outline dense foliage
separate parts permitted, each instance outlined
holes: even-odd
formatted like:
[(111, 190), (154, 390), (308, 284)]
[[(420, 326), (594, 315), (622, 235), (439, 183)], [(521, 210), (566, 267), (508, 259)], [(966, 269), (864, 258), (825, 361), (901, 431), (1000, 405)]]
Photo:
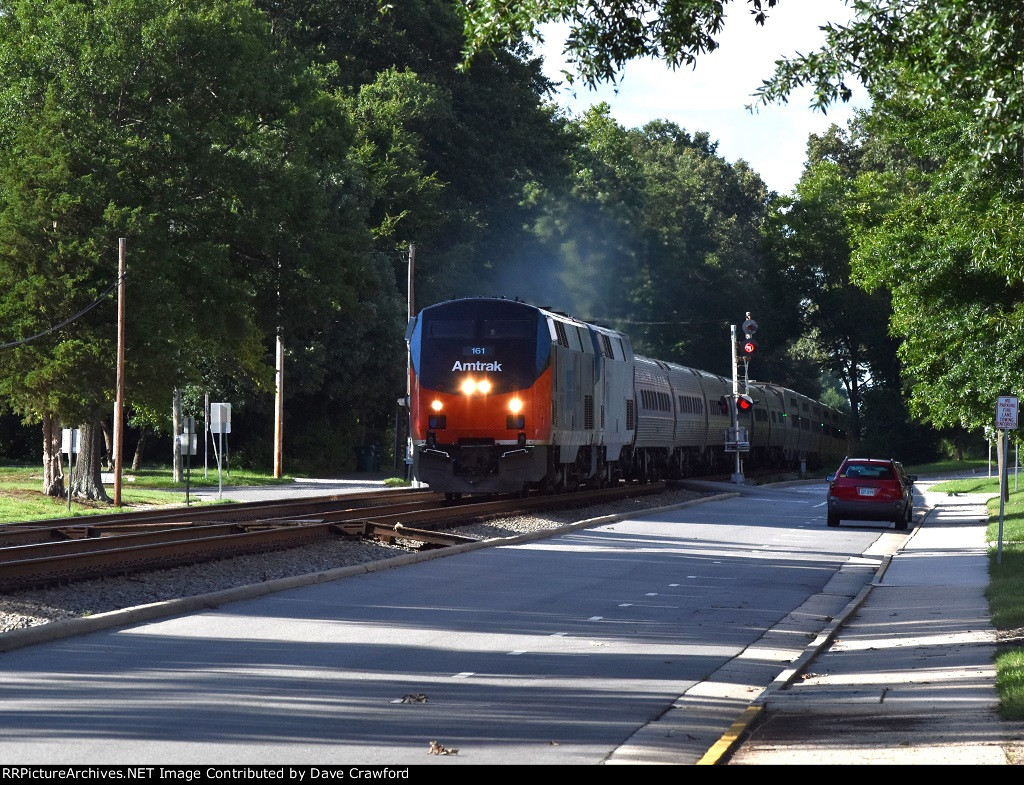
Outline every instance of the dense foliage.
[[(932, 0), (850, 0), (853, 21), (828, 26), (822, 48), (780, 63), (755, 97), (755, 102), (785, 101), (796, 87), (811, 85), (819, 109), (850, 98), (854, 81), (867, 87), (874, 108), (853, 132), (838, 170), (819, 167), (811, 140), (808, 172), (790, 215), (774, 222), (785, 238), (822, 209), (823, 233), (801, 231), (803, 250), (780, 246), (782, 254), (795, 254), (793, 276), (809, 273), (816, 264), (830, 293), (862, 299), (848, 284), (863, 288), (883, 311), (891, 300), (890, 337), (899, 342), (899, 365), (852, 356), (857, 347), (888, 343), (842, 330), (838, 321), (807, 338), (832, 348), (824, 354), (845, 367), (847, 390), (862, 380), (897, 391), (896, 376), (904, 382), (911, 411), (942, 429), (978, 429), (992, 422), (996, 396), (1020, 392), (1017, 374), (1021, 349), (1014, 339), (1021, 326), (1024, 271), (1018, 242), (1022, 216), (1021, 162), (1024, 149), (1024, 21), (1018, 0)], [(713, 48), (722, 23), (724, 3), (556, 0), (509, 4), (480, 1), (464, 5), (469, 53), (519, 35), (537, 36), (537, 23), (558, 20), (573, 30), (565, 46), (576, 76), (588, 82), (615, 80), (627, 59), (654, 55), (676, 65)], [(801, 306), (805, 329), (830, 317), (810, 300)], [(819, 262), (808, 265), (810, 244), (822, 251), (834, 244), (831, 273)], [(776, 3), (747, 2), (755, 23)]]
[[(516, 297), (614, 326), (632, 336), (640, 352), (729, 375), (729, 328), (751, 312), (761, 327), (751, 374), (851, 406), (852, 432), (883, 453), (934, 446), (910, 420), (912, 414), (962, 444), (956, 430), (988, 424), (995, 395), (1015, 391), (1022, 296), (1020, 165), (1020, 15), (1010, 2), (854, 2), (855, 22), (830, 30), (825, 49), (780, 66), (761, 91), (762, 100), (779, 100), (798, 84), (813, 82), (823, 105), (846, 97), (848, 77), (866, 81), (875, 107), (854, 124), (809, 140), (807, 168), (793, 195), (769, 194), (757, 172), (722, 159), (708, 134), (662, 121), (631, 129), (620, 126), (603, 105), (575, 118), (549, 104), (550, 86), (524, 41), (546, 20), (569, 22), (579, 79), (612, 80), (628, 58), (653, 54), (679, 66), (715, 47), (726, 3), (533, 0), (528, 3), (251, 0), (0, 0), (0, 382), (2, 405), (28, 423), (108, 424), (114, 389), (116, 248), (120, 236), (128, 241), (127, 397), (134, 430), (168, 434), (173, 390), (184, 390), (185, 413), (200, 414), (204, 398), (234, 402), (234, 459), (266, 467), (272, 451), (275, 340), (285, 344), (285, 452), (290, 471), (351, 470), (359, 448), (375, 443), (386, 454), (401, 434), (407, 308), (474, 294)], [(756, 25), (776, 3), (746, 2)], [(23, 445), (3, 428), (0, 453)]]

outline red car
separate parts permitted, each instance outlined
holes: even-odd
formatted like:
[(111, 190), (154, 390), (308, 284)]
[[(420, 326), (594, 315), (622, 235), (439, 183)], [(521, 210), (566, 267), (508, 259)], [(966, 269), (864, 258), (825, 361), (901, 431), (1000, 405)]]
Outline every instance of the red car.
[(913, 508), (913, 484), (917, 479), (917, 475), (908, 475), (899, 461), (888, 459), (846, 458), (836, 473), (828, 476), (827, 521), (829, 527), (838, 526), (841, 520), (850, 519), (854, 520), (893, 521), (897, 530), (906, 530), (912, 518)]

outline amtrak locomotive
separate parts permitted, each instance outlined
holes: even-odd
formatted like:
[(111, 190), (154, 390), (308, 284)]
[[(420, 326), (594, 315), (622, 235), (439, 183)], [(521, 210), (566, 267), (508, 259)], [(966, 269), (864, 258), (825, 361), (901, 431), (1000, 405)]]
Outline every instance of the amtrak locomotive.
[[(726, 436), (731, 424), (732, 381), (708, 372), (635, 355), (627, 335), (513, 299), (467, 298), (427, 306), (411, 321), (406, 336), (410, 353), (410, 430), (413, 448), (413, 477), (452, 499), (466, 493), (553, 492), (585, 485), (601, 487), (624, 480), (644, 482), (728, 472), (736, 456), (726, 450)], [(744, 464), (751, 468), (813, 468), (842, 458), (847, 450), (841, 413), (794, 391), (773, 384), (751, 383), (746, 391), (752, 406), (737, 416), (750, 441)]]

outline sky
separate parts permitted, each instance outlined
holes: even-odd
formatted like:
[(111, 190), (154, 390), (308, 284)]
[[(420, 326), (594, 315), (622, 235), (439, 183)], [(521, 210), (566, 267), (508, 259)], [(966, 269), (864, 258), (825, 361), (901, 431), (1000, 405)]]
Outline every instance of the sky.
[(617, 90), (608, 86), (593, 92), (579, 85), (573, 91), (564, 85), (561, 73), (566, 67), (561, 51), (563, 40), (556, 27), (545, 27), (545, 44), (537, 49), (544, 58), (546, 75), (560, 85), (554, 97), (556, 102), (578, 115), (601, 100), (610, 104), (612, 117), (626, 128), (637, 128), (654, 119), (671, 120), (691, 134), (704, 131), (718, 144), (717, 153), (731, 164), (742, 158), (760, 174), (771, 190), (790, 195), (804, 167), (808, 134), (825, 132), (832, 123), (845, 127), (855, 108), (867, 108), (864, 90), (854, 91), (854, 102), (829, 109), (827, 115), (809, 108), (810, 90), (792, 94), (787, 104), (765, 106), (752, 114), (745, 107), (753, 102), (752, 94), (774, 71), (775, 60), (815, 50), (825, 38), (819, 27), (831, 22), (843, 25), (852, 15), (842, 0), (780, 0), (763, 27), (754, 23), (744, 0), (735, 0), (726, 6), (727, 14), (719, 50), (698, 56), (696, 68), (685, 67), (674, 72), (661, 62), (648, 59), (629, 62)]

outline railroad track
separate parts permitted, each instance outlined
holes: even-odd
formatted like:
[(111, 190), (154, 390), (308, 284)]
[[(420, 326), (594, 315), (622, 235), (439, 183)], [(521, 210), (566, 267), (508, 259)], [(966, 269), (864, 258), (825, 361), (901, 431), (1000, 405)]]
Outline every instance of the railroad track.
[(374, 539), (417, 549), (443, 547), (476, 540), (451, 531), (458, 526), (519, 512), (581, 507), (600, 502), (657, 493), (667, 489), (664, 482), (531, 498), (498, 498), (452, 504), (436, 493), (420, 491), (397, 491), (310, 498), (280, 502), (229, 504), (198, 510), (151, 511), (49, 521), (45, 524), (12, 524), (0, 528), (0, 591), (44, 586), (291, 548), (336, 538)]

